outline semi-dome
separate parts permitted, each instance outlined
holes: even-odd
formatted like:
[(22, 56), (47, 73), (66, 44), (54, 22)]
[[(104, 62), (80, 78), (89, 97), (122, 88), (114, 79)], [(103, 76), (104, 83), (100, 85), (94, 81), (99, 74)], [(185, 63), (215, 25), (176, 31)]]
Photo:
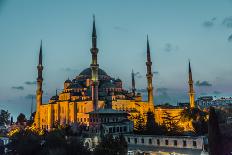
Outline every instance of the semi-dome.
[(121, 79), (118, 78), (114, 81), (117, 82), (122, 82)]
[[(87, 68), (83, 70), (79, 75), (80, 76), (91, 76), (92, 75), (92, 71), (91, 68)], [(98, 69), (98, 75), (101, 76), (101, 75), (104, 76), (108, 76), (106, 72), (103, 70), (99, 68)]]

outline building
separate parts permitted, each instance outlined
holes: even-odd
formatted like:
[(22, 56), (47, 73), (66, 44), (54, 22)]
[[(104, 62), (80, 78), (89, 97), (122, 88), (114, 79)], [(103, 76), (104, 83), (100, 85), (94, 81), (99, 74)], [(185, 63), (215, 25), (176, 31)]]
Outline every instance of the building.
[[(99, 50), (97, 47), (97, 36), (95, 24), (95, 18), (93, 22), (92, 39), (92, 48), (90, 49), (92, 56), (92, 60), (91, 64), (72, 80), (68, 79), (64, 82), (64, 88), (60, 93), (56, 93), (56, 95), (51, 97), (48, 103), (42, 103), (43, 89), (42, 90), (43, 79), (42, 72), (43, 74), (42, 51), (42, 40), (39, 52), (39, 62), (37, 68), (38, 72), (36, 98), (37, 108), (35, 119), (35, 124), (37, 128), (51, 130), (57, 124), (62, 125), (76, 123), (84, 124), (88, 126), (96, 124), (96, 122), (91, 121), (93, 116), (97, 114), (100, 118), (106, 112), (111, 112), (121, 114), (125, 112), (129, 115), (128, 118), (135, 123), (136, 123), (134, 118), (140, 114), (145, 117), (149, 110), (154, 112), (156, 121), (160, 124), (164, 123), (162, 117), (167, 111), (173, 115), (179, 115), (183, 108), (181, 107), (170, 108), (154, 107), (153, 88), (152, 80), (153, 78), (152, 66), (150, 49), (148, 36), (147, 39), (147, 55), (146, 66), (147, 72), (146, 76), (147, 80), (147, 89), (148, 97), (147, 101), (143, 101), (140, 94), (136, 92), (134, 74), (132, 71), (132, 92), (125, 90), (122, 86), (122, 80), (109, 76), (104, 70), (99, 67), (97, 56)], [(194, 94), (191, 67), (189, 61), (189, 85), (190, 107), (194, 107)], [(101, 110), (107, 108), (106, 100), (109, 96), (109, 92), (111, 92), (111, 110)], [(182, 124), (186, 131), (191, 129), (188, 124)], [(108, 132), (110, 132), (110, 127), (107, 127)]]
[(199, 97), (196, 101), (196, 103), (199, 107), (204, 108), (209, 108), (211, 106), (217, 107), (221, 107), (232, 106), (232, 98), (230, 97), (226, 98), (226, 97), (217, 98), (213, 98), (213, 96), (201, 96), (203, 97)]
[(132, 152), (138, 152), (138, 150), (140, 150), (139, 152), (144, 152), (152, 154), (172, 154), (170, 153), (177, 154), (202, 154), (203, 152), (207, 152), (207, 148), (205, 148), (205, 145), (207, 145), (207, 138), (203, 136), (194, 137), (186, 136), (164, 136), (146, 135), (142, 135), (124, 134), (125, 138), (128, 144), (128, 149)]

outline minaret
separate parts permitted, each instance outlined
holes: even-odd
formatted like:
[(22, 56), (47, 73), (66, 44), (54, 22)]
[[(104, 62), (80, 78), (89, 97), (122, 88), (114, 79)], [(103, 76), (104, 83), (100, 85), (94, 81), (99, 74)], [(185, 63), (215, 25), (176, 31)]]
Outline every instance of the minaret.
[(37, 83), (36, 100), (37, 109), (36, 116), (36, 121), (35, 119), (36, 127), (39, 128), (40, 128), (40, 107), (42, 104), (42, 93), (43, 95), (42, 86), (43, 80), (42, 73), (43, 69), (42, 60), (42, 39), (41, 42), (39, 54), (39, 60), (37, 68), (38, 72)]
[(99, 66), (97, 62), (97, 56), (98, 52), (97, 43), (97, 38), (95, 24), (95, 18), (93, 15), (93, 23), (92, 40), (92, 48), (90, 49), (92, 56), (92, 64), (90, 65), (92, 72), (92, 80), (91, 78), (92, 84), (92, 95), (93, 107), (95, 111), (97, 109), (98, 101), (98, 70)]
[(131, 72), (132, 80), (132, 93), (134, 98), (135, 96), (135, 90), (136, 92), (135, 83), (135, 79), (134, 75), (135, 76), (132, 68), (132, 74)]
[(189, 96), (190, 108), (194, 108), (195, 106), (194, 99), (195, 91), (194, 93), (193, 83), (194, 83), (192, 78), (192, 74), (190, 62), (189, 60), (189, 73), (188, 71), (189, 77), (189, 82), (188, 80), (189, 86)]
[(153, 95), (153, 89), (152, 80), (153, 76), (152, 69), (151, 70), (152, 65), (150, 53), (150, 49), (148, 37), (147, 35), (147, 60), (146, 64), (147, 68), (147, 75), (146, 73), (147, 80), (147, 84), (148, 98), (148, 102), (152, 107), (154, 106)]

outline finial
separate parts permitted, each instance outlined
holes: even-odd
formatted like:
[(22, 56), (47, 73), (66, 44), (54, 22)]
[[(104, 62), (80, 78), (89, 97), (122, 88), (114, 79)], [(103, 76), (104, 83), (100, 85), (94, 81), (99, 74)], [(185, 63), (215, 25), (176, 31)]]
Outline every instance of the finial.
[(147, 34), (147, 61), (150, 62), (151, 60), (150, 56), (150, 52), (149, 39)]
[(191, 72), (191, 66), (190, 59), (188, 59), (189, 63), (189, 72)]
[(95, 14), (93, 14), (93, 21), (95, 21)]
[(39, 58), (39, 65), (42, 65), (42, 39), (40, 45)]
[(96, 33), (95, 20), (95, 15), (93, 13), (93, 26), (92, 37), (96, 37)]

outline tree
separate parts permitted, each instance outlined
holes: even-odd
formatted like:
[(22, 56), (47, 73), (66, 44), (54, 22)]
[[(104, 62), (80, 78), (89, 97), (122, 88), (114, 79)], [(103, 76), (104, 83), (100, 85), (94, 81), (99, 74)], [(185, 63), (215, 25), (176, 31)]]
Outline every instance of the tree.
[(167, 130), (167, 134), (172, 135), (178, 135), (182, 134), (182, 133), (184, 129), (182, 128), (178, 125), (179, 121), (178, 117), (180, 116), (170, 116), (172, 115), (168, 112), (164, 112), (164, 116), (162, 117), (163, 119), (163, 124), (166, 128)]
[(85, 147), (84, 148), (83, 143), (79, 138), (75, 137), (71, 137), (67, 140), (66, 149), (65, 147), (67, 155), (77, 155), (77, 151), (78, 153), (78, 155), (90, 155), (90, 151)]
[(0, 126), (1, 126), (5, 125), (9, 123), (10, 113), (8, 111), (2, 110), (0, 112)]
[(21, 124), (22, 125), (27, 121), (25, 115), (22, 113), (20, 113), (17, 118), (17, 123)]
[(194, 133), (197, 135), (203, 135), (208, 133), (208, 122), (206, 120), (202, 119), (203, 120), (196, 121), (192, 121), (192, 126), (194, 130)]
[(10, 138), (10, 142), (7, 147), (11, 154), (26, 155), (36, 155), (40, 152), (41, 146), (40, 144), (41, 140), (39, 136), (35, 133), (29, 130), (20, 130), (20, 131), (16, 133), (11, 137)]
[(208, 114), (207, 113), (203, 111), (198, 108), (188, 108), (181, 111), (180, 116), (181, 116), (180, 120), (183, 122), (191, 122), (192, 124), (193, 130), (196, 135), (202, 135), (207, 134), (208, 130), (207, 117)]
[(94, 155), (126, 155), (127, 153), (127, 143), (123, 136), (121, 135), (118, 137), (113, 138), (113, 136), (111, 135), (107, 135), (102, 138), (100, 143), (96, 147), (94, 151)]
[(152, 134), (156, 131), (155, 130), (157, 127), (158, 126), (155, 121), (154, 113), (150, 111), (148, 111), (146, 115), (147, 119), (146, 126), (146, 133), (148, 134)]
[(145, 125), (144, 121), (145, 123), (143, 116), (139, 113), (140, 114), (136, 117), (135, 124), (134, 123), (135, 127), (134, 125), (135, 132), (140, 133), (142, 133), (145, 129)]
[(210, 107), (209, 117), (208, 128), (208, 136), (209, 150), (209, 154), (212, 155), (220, 155), (221, 147), (220, 149), (221, 144), (220, 146), (221, 138), (220, 131), (219, 127), (218, 120), (215, 110), (213, 107)]

